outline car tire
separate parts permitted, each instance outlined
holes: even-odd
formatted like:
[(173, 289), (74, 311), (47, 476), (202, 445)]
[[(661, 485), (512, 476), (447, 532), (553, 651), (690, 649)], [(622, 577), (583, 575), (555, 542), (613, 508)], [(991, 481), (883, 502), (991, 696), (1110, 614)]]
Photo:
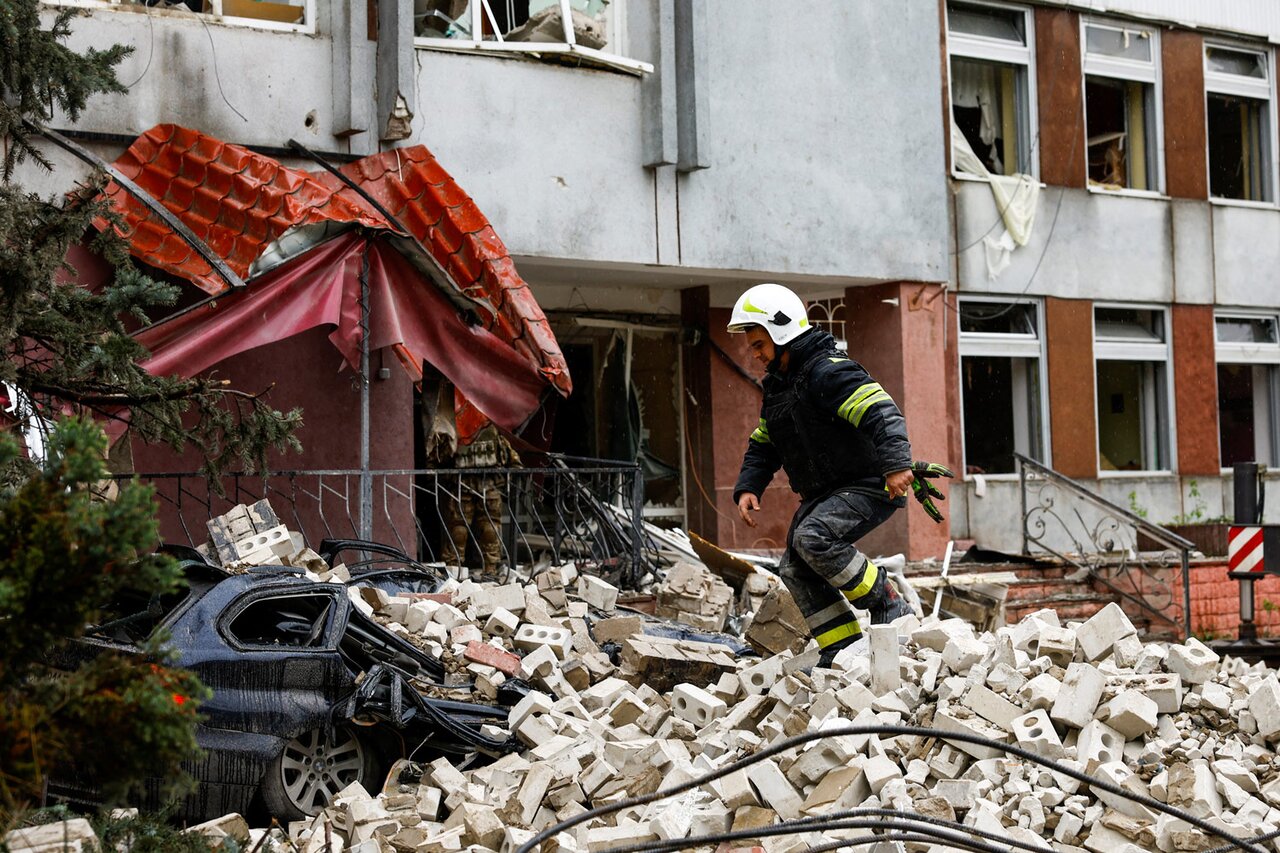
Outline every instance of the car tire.
[(285, 822), (314, 816), (330, 803), (339, 792), (354, 782), (359, 782), (372, 794), (378, 794), (382, 783), (381, 773), (384, 764), (377, 739), (348, 724), (331, 728), (323, 727), (305, 731), (288, 740), (281, 752), (269, 765), (260, 787), (261, 800), (269, 815)]

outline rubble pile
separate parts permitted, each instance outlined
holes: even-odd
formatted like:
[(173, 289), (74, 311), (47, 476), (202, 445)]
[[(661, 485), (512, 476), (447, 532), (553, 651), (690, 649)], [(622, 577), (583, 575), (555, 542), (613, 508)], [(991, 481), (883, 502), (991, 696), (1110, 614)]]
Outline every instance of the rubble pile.
[[(779, 836), (749, 835), (771, 825), (846, 809), (880, 808), (946, 820), (1051, 851), (1205, 850), (1222, 842), (1202, 829), (1062, 772), (1067, 767), (1187, 812), (1241, 838), (1280, 828), (1280, 760), (1273, 749), (1280, 732), (1280, 683), (1270, 671), (1219, 657), (1194, 638), (1180, 645), (1143, 644), (1121, 609), (1112, 604), (1083, 624), (1063, 625), (1049, 609), (980, 637), (964, 621), (908, 618), (869, 629), (869, 648), (843, 651), (833, 669), (808, 669), (810, 656), (784, 652), (764, 658), (735, 658), (719, 645), (645, 636), (638, 616), (586, 619), (612, 596), (599, 581), (561, 569), (553, 581), (501, 587), (459, 584), (453, 605), (406, 604), (450, 621), (475, 614), (453, 646), (478, 682), (517, 675), (538, 687), (513, 708), (508, 722), (522, 749), (475, 769), (459, 770), (445, 758), (435, 759), (408, 785), (394, 777), (376, 798), (355, 786), (312, 822), (289, 828), (304, 853), (342, 845), (365, 852), (513, 850), (542, 830), (590, 810), (688, 782), (799, 735), (853, 725), (911, 725), (931, 729), (936, 735), (842, 734), (810, 740), (678, 795), (587, 820), (544, 841), (542, 849), (594, 851), (660, 839), (675, 840), (746, 829), (733, 846), (792, 851), (867, 831), (826, 828)], [(998, 744), (1015, 745), (1059, 764), (1055, 769), (1002, 753)], [(622, 643), (622, 666), (610, 666), (598, 643)], [(991, 743), (946, 742), (946, 731), (980, 735)], [(384, 608), (398, 615), (394, 597)]]
[[(1125, 613), (1113, 603), (1083, 623), (1062, 624), (1052, 609), (980, 635), (964, 620), (908, 617), (868, 629), (865, 640), (839, 653), (832, 668), (818, 668), (801, 616), (777, 579), (761, 571), (745, 579), (738, 595), (706, 567), (687, 561), (674, 566), (655, 591), (660, 623), (617, 605), (618, 589), (570, 564), (538, 568), (532, 578), (503, 584), (449, 579), (431, 593), (390, 593), (369, 585), (348, 586), (348, 596), (362, 612), (445, 663), (444, 691), (491, 703), (507, 681), (519, 679), (531, 688), (510, 711), (506, 727), (487, 725), (484, 734), (516, 747), (492, 761), (399, 761), (381, 791), (351, 785), (317, 817), (281, 828), (248, 830), (234, 815), (195, 829), (213, 840), (232, 839), (240, 849), (310, 853), (419, 853), (512, 851), (545, 831), (597, 809), (601, 811), (542, 840), (541, 850), (598, 851), (665, 840), (682, 849), (717, 849), (719, 834), (738, 833), (720, 849), (795, 850), (901, 827), (902, 819), (928, 817), (934, 825), (910, 824), (911, 832), (975, 832), (995, 845), (1093, 853), (1208, 850), (1224, 842), (1196, 819), (1240, 839), (1280, 830), (1280, 680), (1263, 666), (1224, 659), (1193, 638), (1182, 644), (1143, 643)], [(286, 534), (256, 545), (311, 571), (319, 559)], [(785, 834), (770, 834), (770, 826), (850, 811), (862, 823), (800, 826)], [(259, 558), (228, 533), (210, 544), (226, 563)], [(732, 637), (671, 629), (671, 622), (708, 632), (732, 622), (743, 612), (743, 637), (759, 654)], [(38, 849), (57, 833), (49, 829), (30, 842), (10, 834), (12, 850)], [(345, 583), (346, 572), (325, 566), (315, 577)], [(276, 528), (259, 517), (250, 539)], [(649, 795), (683, 786), (688, 789), (657, 800)], [(905, 849), (948, 849), (941, 841)]]

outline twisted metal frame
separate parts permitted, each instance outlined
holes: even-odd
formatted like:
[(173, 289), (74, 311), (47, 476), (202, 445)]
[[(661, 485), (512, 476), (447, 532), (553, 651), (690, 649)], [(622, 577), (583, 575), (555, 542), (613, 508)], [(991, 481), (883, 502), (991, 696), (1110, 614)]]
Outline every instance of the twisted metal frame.
[[(1097, 580), (1129, 604), (1191, 635), (1189, 556), (1194, 543), (1115, 504), (1068, 477), (1020, 453), (1014, 454), (1019, 466), (1024, 553), (1030, 553), (1033, 546), (1077, 568), (1076, 577)], [(1177, 602), (1175, 587), (1178, 573), (1181, 577), (1181, 622), (1170, 612)], [(1162, 546), (1162, 551), (1144, 551), (1139, 548), (1139, 533)], [(1087, 521), (1080, 510), (1081, 503), (1101, 514), (1094, 522)], [(1070, 548), (1053, 547), (1054, 535), (1071, 543)]]
[[(554, 564), (577, 560), (628, 588), (636, 587), (641, 577), (658, 566), (658, 546), (645, 531), (643, 519), (644, 481), (638, 465), (549, 454), (545, 468), (402, 469), (362, 471), (354, 469), (272, 471), (268, 476), (230, 472), (214, 483), (198, 473), (144, 473), (117, 476), (117, 480), (137, 479), (152, 485), (164, 518), (171, 520), (169, 536), (180, 530), (188, 545), (197, 546), (208, 540), (205, 522), (239, 504), (267, 498), (283, 524), (299, 532), (313, 548), (324, 538), (360, 538), (360, 501), (362, 477), (371, 481), (373, 537), (425, 562), (458, 563), (448, 538), (447, 506), (470, 500), (473, 516), (461, 519), (472, 543), (483, 526), (498, 529), (502, 563), (508, 568), (547, 555)], [(486, 496), (499, 495), (502, 512), (494, 514)]]

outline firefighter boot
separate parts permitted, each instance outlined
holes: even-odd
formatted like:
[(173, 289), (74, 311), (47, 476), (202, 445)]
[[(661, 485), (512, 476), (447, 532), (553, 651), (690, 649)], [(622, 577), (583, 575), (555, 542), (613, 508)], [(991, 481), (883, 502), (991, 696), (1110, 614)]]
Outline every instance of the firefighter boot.
[(902, 616), (914, 613), (910, 606), (902, 597), (883, 569), (879, 569), (877, 578), (869, 593), (854, 604), (858, 607), (868, 610), (872, 625), (886, 624)]

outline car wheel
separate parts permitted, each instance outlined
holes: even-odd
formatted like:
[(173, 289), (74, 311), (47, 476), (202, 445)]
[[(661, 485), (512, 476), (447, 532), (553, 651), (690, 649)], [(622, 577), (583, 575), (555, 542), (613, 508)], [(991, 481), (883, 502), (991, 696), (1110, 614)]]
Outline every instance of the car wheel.
[(337, 794), (353, 782), (358, 782), (368, 788), (372, 780), (380, 785), (381, 780), (376, 778), (379, 762), (372, 740), (364, 738), (348, 725), (334, 728), (317, 728), (300, 733), (286, 743), (281, 753), (269, 767), (261, 788), (263, 803), (271, 815), (282, 820), (297, 820), (316, 815), (334, 799)]

